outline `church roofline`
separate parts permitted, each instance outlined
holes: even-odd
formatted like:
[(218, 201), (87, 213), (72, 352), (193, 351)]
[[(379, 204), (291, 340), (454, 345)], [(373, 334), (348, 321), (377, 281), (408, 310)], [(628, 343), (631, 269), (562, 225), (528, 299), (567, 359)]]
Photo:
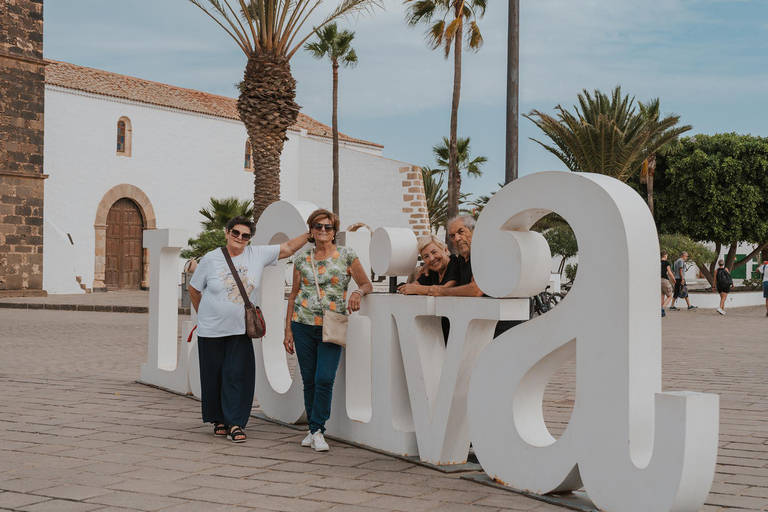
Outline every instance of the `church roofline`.
[[(232, 98), (128, 76), (54, 60), (45, 59), (45, 84), (139, 102), (240, 121), (240, 117), (236, 106), (237, 100)], [(289, 129), (296, 131), (306, 130), (309, 135), (332, 140), (332, 128), (299, 112), (298, 122)], [(376, 148), (383, 148), (383, 145), (350, 137), (340, 133), (339, 140)]]

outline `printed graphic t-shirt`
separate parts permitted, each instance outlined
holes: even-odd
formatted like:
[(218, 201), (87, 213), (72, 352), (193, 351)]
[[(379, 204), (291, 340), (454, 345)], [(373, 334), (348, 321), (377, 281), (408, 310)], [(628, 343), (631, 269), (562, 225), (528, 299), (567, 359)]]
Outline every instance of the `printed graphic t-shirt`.
[[(244, 302), (221, 249), (216, 249), (203, 256), (198, 265), (190, 282), (190, 286), (203, 293), (198, 310), (198, 336), (215, 338), (233, 335), (245, 334)], [(280, 249), (279, 245), (247, 246), (241, 254), (232, 258), (233, 263), (249, 296), (249, 300), (259, 306), (257, 299), (264, 266), (274, 266), (278, 261)]]
[(339, 313), (346, 313), (347, 288), (351, 279), (351, 266), (354, 260), (358, 257), (352, 248), (344, 246), (337, 246), (336, 250), (324, 260), (315, 260), (318, 276), (318, 281), (321, 297), (318, 301), (310, 254), (311, 248), (295, 255), (293, 261), (301, 279), (299, 292), (295, 300), (292, 320), (299, 323), (318, 326), (322, 325), (323, 311), (327, 309)]

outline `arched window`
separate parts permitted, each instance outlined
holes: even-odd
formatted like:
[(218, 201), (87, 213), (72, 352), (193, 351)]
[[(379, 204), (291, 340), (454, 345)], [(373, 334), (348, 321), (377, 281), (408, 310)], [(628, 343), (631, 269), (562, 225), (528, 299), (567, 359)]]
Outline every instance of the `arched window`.
[(252, 164), (251, 160), (252, 158), (251, 151), (251, 146), (249, 141), (246, 141), (245, 148), (244, 170), (248, 171), (252, 171)]
[(119, 156), (131, 156), (131, 139), (132, 132), (130, 119), (124, 116), (118, 120), (117, 127), (117, 137), (116, 154)]

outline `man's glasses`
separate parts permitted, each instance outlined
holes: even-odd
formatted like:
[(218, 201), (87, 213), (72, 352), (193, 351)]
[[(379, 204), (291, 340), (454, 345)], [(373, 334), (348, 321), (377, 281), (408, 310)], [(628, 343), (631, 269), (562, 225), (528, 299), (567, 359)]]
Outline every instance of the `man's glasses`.
[(313, 227), (314, 229), (319, 231), (324, 229), (326, 231), (332, 231), (334, 228), (333, 224), (314, 223)]
[(252, 235), (249, 233), (242, 233), (236, 229), (232, 229), (231, 228), (230, 233), (234, 238), (238, 238), (242, 237), (242, 239), (246, 241), (251, 239)]

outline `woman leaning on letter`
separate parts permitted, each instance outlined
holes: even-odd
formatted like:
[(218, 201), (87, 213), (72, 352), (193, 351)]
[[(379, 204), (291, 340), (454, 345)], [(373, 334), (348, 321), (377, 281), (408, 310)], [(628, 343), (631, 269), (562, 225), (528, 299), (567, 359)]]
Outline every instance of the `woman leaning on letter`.
[[(252, 340), (246, 334), (244, 302), (232, 273), (221, 249), (216, 249), (204, 255), (197, 267), (189, 285), (190, 298), (198, 316), (197, 334), (200, 366), (202, 414), (204, 423), (214, 423), (214, 435), (227, 437), (236, 444), (247, 440), (243, 430), (248, 421), (253, 403), (255, 380), (255, 366)], [(255, 225), (249, 218), (237, 216), (228, 221), (225, 231), (226, 247), (251, 302), (256, 304), (264, 267), (276, 264), (278, 260), (292, 255), (309, 241), (306, 233), (279, 245), (249, 246), (249, 242), (255, 231)]]
[[(305, 406), (309, 429), (307, 436), (301, 441), (302, 446), (311, 447), (318, 451), (328, 451), (329, 447), (324, 438), (325, 423), (330, 416), (333, 385), (341, 354), (342, 347), (332, 343), (322, 343), (323, 313), (325, 309), (339, 313), (353, 312), (360, 309), (361, 300), (364, 295), (372, 292), (373, 288), (354, 250), (348, 247), (336, 245), (339, 223), (338, 217), (330, 211), (318, 209), (308, 217), (309, 239), (315, 246), (294, 256), (293, 284), (287, 306), (284, 346), (289, 354), (296, 353), (303, 381)], [(347, 291), (350, 279), (354, 279), (358, 288), (348, 296)], [(313, 259), (316, 268), (319, 294), (315, 285), (315, 272), (312, 266)]]

